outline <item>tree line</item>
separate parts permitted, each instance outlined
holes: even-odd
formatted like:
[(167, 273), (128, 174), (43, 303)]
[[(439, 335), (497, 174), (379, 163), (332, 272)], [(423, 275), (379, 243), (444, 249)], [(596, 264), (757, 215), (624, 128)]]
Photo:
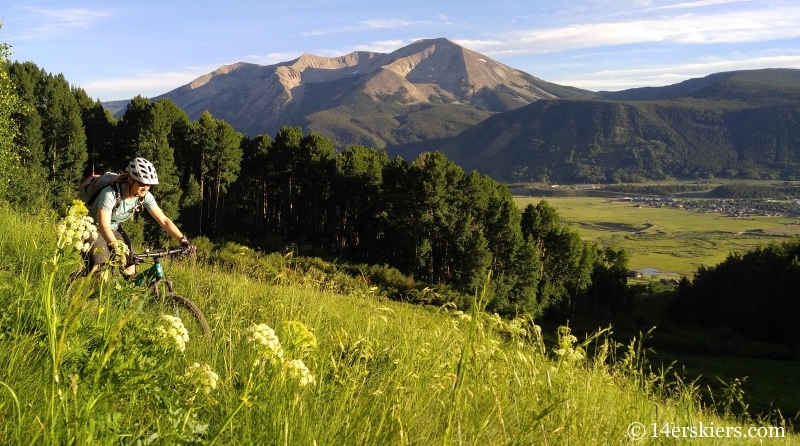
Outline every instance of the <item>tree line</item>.
[[(143, 156), (156, 166), (160, 181), (153, 191), (160, 206), (190, 234), (212, 238), (245, 237), (252, 243), (278, 239), (323, 250), (342, 261), (392, 266), (420, 282), (451, 287), (461, 293), (475, 293), (492, 270), (489, 310), (508, 314), (527, 313), (537, 316), (547, 312), (570, 319), (583, 312), (612, 316), (629, 312), (631, 304), (626, 284), (627, 256), (624, 250), (606, 249), (581, 241), (577, 233), (559, 222), (557, 212), (544, 201), (520, 212), (506, 186), (476, 171), (467, 173), (439, 152), (423, 153), (411, 162), (368, 147), (350, 146), (337, 153), (331, 141), (315, 133), (304, 134), (301, 128), (283, 127), (274, 138), (264, 134), (249, 138), (206, 111), (194, 122), (173, 102), (135, 97), (122, 117), (115, 119), (81, 88), (69, 85), (62, 75), (52, 75), (31, 62), (5, 62), (6, 88), (18, 102), (3, 125), (14, 126), (10, 157), (19, 161), (2, 197), (18, 205), (62, 206), (75, 195), (71, 187), (86, 175), (124, 169), (130, 157)], [(163, 235), (152, 222), (143, 225), (142, 236), (151, 243), (161, 243)]]
[(733, 183), (717, 186), (712, 192), (712, 196), (720, 198), (750, 198), (755, 199), (770, 198), (774, 198), (782, 196), (798, 196), (800, 193), (800, 187), (793, 186), (789, 184), (785, 186), (765, 185), (758, 185), (742, 183)]
[(700, 267), (691, 283), (685, 279), (681, 282), (677, 296), (666, 310), (665, 315), (673, 321), (684, 325), (717, 328), (727, 327), (747, 340), (785, 345), (796, 353), (800, 353), (800, 284), (800, 241), (795, 238), (781, 244), (770, 244), (746, 253), (732, 253), (719, 265), (712, 267)]

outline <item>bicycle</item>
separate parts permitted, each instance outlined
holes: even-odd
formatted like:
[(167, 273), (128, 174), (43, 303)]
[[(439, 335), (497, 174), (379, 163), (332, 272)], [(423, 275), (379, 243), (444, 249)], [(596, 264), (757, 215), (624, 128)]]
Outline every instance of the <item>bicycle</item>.
[(205, 317), (199, 307), (191, 300), (182, 296), (175, 294), (172, 281), (166, 278), (164, 271), (159, 259), (170, 255), (187, 253), (185, 248), (150, 253), (146, 248), (145, 253), (133, 255), (134, 264), (139, 265), (144, 263), (149, 259), (153, 259), (153, 265), (146, 270), (139, 273), (132, 278), (131, 282), (137, 286), (143, 287), (152, 286), (155, 292), (156, 299), (171, 304), (177, 308), (182, 308), (190, 312), (200, 326), (204, 335), (209, 339), (211, 334), (209, 326)]

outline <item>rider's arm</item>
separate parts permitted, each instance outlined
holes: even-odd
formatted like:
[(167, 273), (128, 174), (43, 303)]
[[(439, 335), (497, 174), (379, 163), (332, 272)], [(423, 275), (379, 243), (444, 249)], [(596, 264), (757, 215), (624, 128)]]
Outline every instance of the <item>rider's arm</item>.
[(99, 223), (98, 232), (103, 238), (109, 246), (117, 240), (110, 228), (111, 218), (111, 212), (108, 211), (102, 208), (97, 208), (97, 220)]
[(154, 219), (169, 235), (178, 240), (180, 240), (183, 236), (180, 231), (170, 218), (169, 219), (157, 205), (155, 205), (147, 210)]

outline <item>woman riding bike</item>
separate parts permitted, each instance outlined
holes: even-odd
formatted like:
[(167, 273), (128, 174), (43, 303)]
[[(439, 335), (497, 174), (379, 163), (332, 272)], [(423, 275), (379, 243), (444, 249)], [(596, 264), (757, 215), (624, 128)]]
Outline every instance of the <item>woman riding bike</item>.
[(153, 164), (143, 158), (137, 157), (130, 161), (125, 173), (121, 175), (101, 191), (96, 199), (87, 207), (98, 228), (98, 237), (90, 241), (91, 247), (87, 254), (87, 266), (90, 275), (109, 262), (113, 250), (120, 255), (119, 241), (124, 242), (128, 249), (124, 273), (127, 277), (135, 274), (135, 267), (130, 239), (120, 224), (130, 219), (139, 208), (143, 207), (168, 234), (180, 242), (181, 246), (194, 253), (194, 247), (169, 218), (162, 211), (149, 191), (150, 187), (158, 184), (158, 177)]

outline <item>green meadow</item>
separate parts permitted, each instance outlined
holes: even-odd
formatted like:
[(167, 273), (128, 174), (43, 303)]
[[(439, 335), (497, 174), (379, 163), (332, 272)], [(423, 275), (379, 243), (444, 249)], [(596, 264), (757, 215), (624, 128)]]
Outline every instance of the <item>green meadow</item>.
[(123, 282), (70, 280), (79, 257), (72, 245), (57, 240), (55, 215), (24, 216), (0, 205), (0, 309), (0, 444), (130, 444), (441, 445), (464, 444), (520, 445), (633, 444), (697, 444), (701, 424), (727, 427), (729, 435), (702, 438), (702, 444), (799, 444), (789, 417), (774, 414), (756, 417), (739, 415), (736, 383), (717, 394), (712, 404), (702, 402), (700, 388), (675, 370), (651, 367), (647, 347), (636, 341), (624, 346), (614, 343), (604, 330), (585, 336), (564, 327), (542, 330), (530, 319), (505, 320), (479, 311), (484, 294), (476, 294), (472, 311), (465, 313), (450, 306), (420, 306), (386, 300), (379, 290), (351, 278), (308, 272), (301, 274), (293, 255), (277, 253), (254, 258), (261, 272), (257, 278), (241, 268), (184, 259), (164, 263), (179, 292), (196, 302), (204, 311), (213, 331), (209, 340), (184, 315), (185, 333), (174, 311), (158, 303), (147, 291)]
[[(713, 266), (724, 260), (729, 253), (736, 251), (742, 252), (750, 250), (759, 245), (784, 240), (787, 236), (800, 235), (800, 226), (795, 224), (798, 219), (781, 217), (757, 217), (735, 218), (717, 214), (670, 208), (658, 208), (630, 203), (615, 202), (610, 198), (580, 197), (547, 197), (546, 201), (556, 208), (563, 222), (578, 230), (583, 239), (595, 241), (604, 246), (623, 247), (629, 252), (629, 269), (658, 268), (661, 273), (672, 273), (691, 276), (700, 265)], [(530, 197), (514, 197), (521, 209), (530, 203), (537, 204), (542, 198)]]

